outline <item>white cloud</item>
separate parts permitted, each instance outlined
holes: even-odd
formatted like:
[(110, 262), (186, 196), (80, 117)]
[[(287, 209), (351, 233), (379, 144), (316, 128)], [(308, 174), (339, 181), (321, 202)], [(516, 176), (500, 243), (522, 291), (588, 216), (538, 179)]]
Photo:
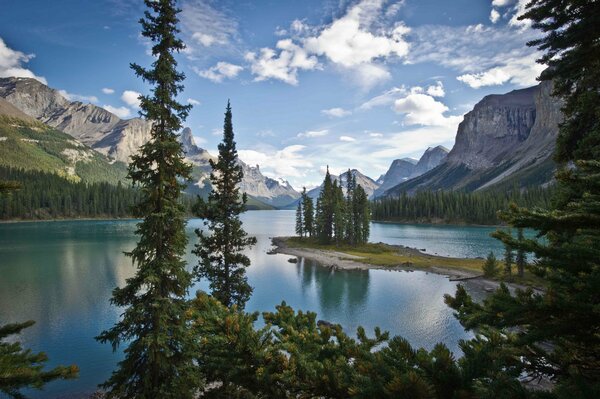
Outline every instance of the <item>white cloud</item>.
[(402, 24), (397, 24), (393, 29), (379, 32), (379, 34), (373, 34), (368, 29), (373, 20), (382, 7), (382, 2), (376, 2), (369, 0), (364, 0), (349, 9), (344, 16), (336, 20), (328, 27), (322, 30), (317, 37), (311, 37), (306, 40), (306, 48), (315, 54), (324, 55), (334, 63), (347, 67), (353, 67), (365, 63), (369, 63), (378, 58), (395, 55), (399, 57), (405, 56), (408, 52), (409, 45), (403, 38), (410, 30)]
[(526, 29), (530, 27), (532, 23), (530, 19), (519, 20), (518, 18), (524, 14), (526, 10), (526, 6), (531, 0), (518, 0), (516, 4), (513, 9), (514, 13), (509, 21), (509, 25), (515, 27), (522, 29)]
[(68, 100), (71, 101), (94, 103), (98, 102), (98, 98), (95, 96), (89, 96), (77, 94), (69, 93), (65, 90), (58, 90), (59, 94), (60, 94)]
[(31, 71), (23, 66), (36, 56), (33, 54), (26, 54), (22, 52), (14, 50), (8, 47), (1, 37), (0, 39), (0, 77), (15, 77), (32, 78), (37, 80), (44, 84), (47, 84), (46, 78), (36, 75)]
[[(180, 19), (180, 24), (183, 36), (186, 40), (187, 47), (184, 53), (192, 60), (198, 57), (206, 56), (212, 54), (216, 51), (222, 53), (223, 50), (230, 50), (236, 42), (238, 25), (236, 19), (221, 9), (214, 8), (210, 1), (202, 0), (183, 0), (180, 4), (182, 11), (179, 15)], [(196, 45), (202, 48), (197, 50)]]
[(396, 99), (401, 97), (405, 95), (407, 91), (406, 87), (403, 86), (399, 87), (394, 87), (377, 96), (376, 96), (361, 104), (359, 108), (363, 110), (368, 110), (378, 106), (382, 106), (392, 104)]
[(347, 116), (352, 114), (352, 112), (348, 110), (342, 109), (344, 108), (334, 107), (336, 108), (325, 109), (321, 111), (324, 114), (330, 117), (340, 118), (341, 117)]
[(120, 99), (124, 102), (129, 106), (133, 108), (138, 109), (140, 108), (140, 102), (139, 97), (141, 93), (131, 90), (125, 90), (122, 94)]
[(302, 145), (291, 145), (279, 150), (264, 151), (248, 150), (239, 150), (238, 154), (241, 160), (250, 165), (260, 165), (262, 171), (275, 177), (301, 177), (305, 174), (305, 170), (313, 166), (311, 162), (302, 155), (302, 152), (306, 147)]
[(132, 111), (128, 108), (123, 106), (121, 107), (116, 107), (109, 105), (103, 105), (102, 107), (106, 110), (114, 114), (119, 117), (119, 118), (124, 119), (130, 116)]
[(491, 22), (495, 24), (499, 19), (500, 18), (500, 14), (496, 9), (492, 9), (490, 13), (490, 14), (489, 18)]
[(447, 106), (436, 100), (432, 96), (421, 93), (411, 93), (405, 97), (395, 101), (394, 106), (395, 111), (405, 115), (404, 120), (405, 124), (410, 125), (439, 126), (449, 126), (456, 125), (458, 121), (462, 120), (462, 116), (443, 116), (449, 110)]
[(221, 61), (214, 66), (208, 69), (204, 70), (198, 70), (197, 68), (193, 68), (196, 73), (200, 76), (204, 78), (208, 79), (216, 83), (221, 83), (225, 79), (234, 79), (244, 68), (241, 66)]
[(441, 145), (452, 147), (456, 134), (457, 125), (452, 126), (424, 126), (399, 132), (387, 134), (385, 139), (379, 139), (376, 144), (376, 147), (371, 149), (370, 153), (371, 159), (383, 159), (387, 158), (394, 159), (403, 157), (420, 156), (426, 148)]
[(197, 100), (192, 98), (188, 98), (187, 101), (187, 103), (192, 105), (196, 106), (201, 104), (201, 102)]
[(102, 92), (105, 94), (114, 94), (115, 90), (110, 88), (102, 88)]
[(493, 6), (499, 7), (503, 7), (513, 3), (516, 0), (493, 0), (492, 3)]
[(429, 95), (435, 97), (444, 97), (445, 93), (443, 85), (441, 81), (437, 81), (435, 85), (431, 85), (426, 88), (425, 92)]
[(374, 138), (378, 138), (383, 137), (383, 134), (381, 133), (380, 133), (373, 132), (369, 133), (369, 136)]
[(195, 32), (192, 36), (192, 39), (206, 47), (209, 47), (214, 44), (223, 44), (225, 43), (219, 41), (216, 37), (208, 34), (199, 32)]
[(545, 68), (546, 66), (536, 63), (537, 54), (533, 54), (525, 57), (510, 58), (504, 61), (504, 65), (491, 68), (481, 72), (459, 75), (457, 79), (475, 89), (486, 86), (500, 85), (509, 82), (523, 87), (537, 84), (536, 78)]
[(277, 42), (276, 47), (280, 50), (279, 53), (270, 48), (262, 48), (259, 54), (252, 52), (247, 52), (245, 58), (251, 65), (251, 72), (256, 76), (254, 81), (263, 81), (269, 79), (276, 79), (292, 85), (298, 85), (297, 74), (299, 70), (312, 70), (320, 67), (317, 58), (309, 55), (303, 48), (296, 44), (290, 39), (285, 39)]
[(326, 135), (330, 132), (326, 129), (322, 129), (324, 130), (312, 131), (306, 131), (298, 134), (297, 137), (301, 138), (306, 137), (308, 138), (321, 137)]
[(356, 139), (350, 136), (346, 136), (344, 135), (339, 137), (339, 140), (345, 142), (352, 142), (356, 141)]

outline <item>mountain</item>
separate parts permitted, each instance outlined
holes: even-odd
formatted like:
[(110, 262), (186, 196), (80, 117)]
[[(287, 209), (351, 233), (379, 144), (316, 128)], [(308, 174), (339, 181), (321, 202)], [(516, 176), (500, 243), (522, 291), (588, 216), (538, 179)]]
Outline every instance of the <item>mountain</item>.
[(151, 124), (140, 118), (134, 118), (127, 120), (122, 120), (110, 112), (96, 105), (69, 101), (56, 90), (49, 87), (34, 79), (9, 77), (0, 79), (0, 96), (25, 113), (50, 126), (74, 137), (84, 144), (111, 158), (127, 163), (131, 155), (137, 152), (138, 148), (149, 140)]
[[(356, 168), (351, 170), (352, 175), (356, 178), (356, 183), (362, 186), (366, 193), (370, 199), (379, 185), (374, 180), (358, 171)], [(341, 183), (344, 194), (346, 191), (346, 178), (347, 174), (344, 172), (338, 176), (332, 175), (332, 181), (337, 181), (340, 185)], [(315, 203), (323, 187), (323, 183), (321, 185), (312, 189), (307, 192), (307, 195), (312, 198)]]
[[(58, 91), (49, 87), (34, 79), (9, 77), (0, 79), (0, 98), (13, 105), (14, 109), (39, 121), (57, 130), (64, 132), (102, 154), (118, 161), (128, 163), (130, 156), (138, 151), (139, 147), (149, 140), (151, 131), (151, 123), (140, 118), (123, 120), (105, 109), (95, 105), (69, 101)], [(262, 202), (275, 206), (281, 206), (293, 201), (300, 196), (288, 183), (282, 183), (266, 177), (256, 168), (249, 167), (240, 160), (246, 174), (240, 186), (244, 192)], [(181, 140), (187, 160), (193, 165), (193, 174), (194, 183), (186, 190), (191, 193), (206, 196), (210, 190), (210, 183), (208, 179), (211, 170), (209, 159), (217, 160), (207, 151), (197, 146), (190, 128), (184, 128), (181, 133)]]
[(493, 187), (498, 188), (511, 187), (515, 184), (521, 187), (533, 185), (545, 185), (552, 181), (555, 168), (552, 157), (558, 132), (558, 124), (562, 121), (561, 102), (552, 96), (552, 82), (543, 82), (536, 86), (511, 92), (501, 95), (490, 95), (485, 97), (467, 114), (459, 125), (454, 146), (443, 163), (423, 175), (407, 181), (387, 190), (386, 195), (398, 195), (403, 192), (414, 192), (418, 190), (431, 190), (446, 189), (472, 191)]
[(125, 164), (112, 161), (105, 156), (84, 145), (68, 135), (44, 124), (27, 115), (0, 97), (0, 165), (27, 170), (34, 170), (55, 173), (71, 181), (100, 182), (104, 181), (116, 184), (120, 181), (124, 181), (127, 172)]
[(382, 195), (391, 188), (403, 182), (421, 175), (436, 167), (444, 161), (448, 154), (449, 150), (442, 146), (430, 147), (426, 150), (418, 161), (411, 158), (395, 159), (386, 173), (377, 182), (380, 186), (375, 190), (374, 197), (378, 197)]

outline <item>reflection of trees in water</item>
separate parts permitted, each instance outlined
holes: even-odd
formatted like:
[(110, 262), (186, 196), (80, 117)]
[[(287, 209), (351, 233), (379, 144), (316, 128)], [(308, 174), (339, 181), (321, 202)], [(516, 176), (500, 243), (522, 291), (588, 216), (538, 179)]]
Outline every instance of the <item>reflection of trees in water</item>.
[(303, 294), (314, 285), (324, 316), (343, 310), (352, 316), (357, 308), (362, 307), (366, 301), (368, 296), (369, 282), (369, 270), (335, 270), (319, 265), (317, 262), (300, 258), (296, 268), (301, 281), (301, 287)]

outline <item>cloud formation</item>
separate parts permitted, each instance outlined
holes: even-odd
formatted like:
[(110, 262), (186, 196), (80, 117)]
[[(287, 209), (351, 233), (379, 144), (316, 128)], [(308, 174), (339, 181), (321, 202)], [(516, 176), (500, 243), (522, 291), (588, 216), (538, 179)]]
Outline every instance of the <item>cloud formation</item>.
[(447, 106), (436, 100), (431, 95), (420, 93), (412, 93), (403, 98), (397, 99), (394, 103), (394, 110), (398, 113), (405, 114), (404, 123), (408, 125), (439, 126), (452, 126), (457, 124), (462, 118), (462, 116), (445, 116), (444, 114), (449, 110)]
[(238, 154), (241, 160), (250, 165), (260, 165), (261, 171), (266, 175), (272, 177), (301, 177), (305, 175), (307, 169), (313, 166), (312, 162), (305, 158), (302, 152), (306, 147), (302, 145), (291, 145), (279, 150), (269, 150), (265, 151), (249, 150), (239, 150)]
[(321, 137), (327, 135), (329, 132), (329, 130), (325, 129), (321, 130), (313, 131), (306, 131), (298, 134), (297, 137), (300, 138), (304, 138), (304, 137), (308, 138)]
[(202, 77), (210, 80), (216, 83), (220, 83), (226, 79), (234, 79), (244, 68), (241, 66), (233, 64), (226, 62), (220, 61), (214, 66), (205, 70), (200, 70), (194, 67), (193, 69), (198, 75)]
[(65, 90), (58, 90), (59, 94), (60, 94), (68, 100), (71, 101), (76, 101), (83, 102), (94, 103), (98, 102), (98, 98), (95, 96), (91, 95), (91, 96), (69, 93)]
[(339, 118), (353, 114), (352, 113), (352, 112), (339, 107), (334, 107), (336, 108), (325, 109), (320, 112), (330, 117)]
[(102, 108), (114, 114), (120, 118), (123, 119), (128, 118), (131, 114), (131, 110), (128, 108), (123, 106), (121, 107), (116, 107), (109, 105), (103, 105)]
[(9, 48), (2, 38), (0, 38), (0, 77), (17, 77), (32, 78), (37, 80), (44, 84), (48, 84), (45, 78), (34, 74), (31, 70), (26, 68), (25, 65), (36, 56), (33, 54), (26, 54), (20, 51), (17, 51)]
[(125, 90), (122, 94), (120, 99), (130, 107), (137, 109), (141, 108), (140, 107), (140, 102), (139, 98), (141, 94), (141, 93), (131, 90)]
[(111, 88), (102, 88), (102, 92), (105, 94), (111, 95), (109, 94), (114, 94), (115, 90)]

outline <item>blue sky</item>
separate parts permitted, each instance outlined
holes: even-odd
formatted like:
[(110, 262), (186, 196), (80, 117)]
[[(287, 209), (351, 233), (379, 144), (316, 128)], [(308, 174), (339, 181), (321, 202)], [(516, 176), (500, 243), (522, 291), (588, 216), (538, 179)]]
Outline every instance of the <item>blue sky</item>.
[[(527, 0), (357, 0), (305, 1), (180, 0), (181, 37), (189, 47), (178, 58), (180, 68), (187, 76), (181, 100), (195, 104), (185, 125), (191, 127), (198, 144), (214, 153), (220, 137), (226, 99), (231, 99), (236, 137), (241, 159), (251, 164), (259, 164), (264, 174), (286, 178), (296, 187), (318, 185), (327, 164), (335, 172), (354, 167), (375, 179), (386, 171), (393, 158), (418, 157), (427, 147), (441, 144), (451, 148), (461, 118), (485, 95), (533, 85), (542, 67), (534, 62), (539, 54), (524, 44), (538, 35), (526, 22), (516, 20)], [(63, 91), (70, 98), (102, 106), (124, 118), (136, 116), (136, 94), (148, 90), (129, 68), (130, 61), (149, 66), (148, 44), (140, 37), (138, 20), (143, 10), (140, 0), (40, 1), (1, 0), (0, 27), (0, 76), (31, 76)]]

